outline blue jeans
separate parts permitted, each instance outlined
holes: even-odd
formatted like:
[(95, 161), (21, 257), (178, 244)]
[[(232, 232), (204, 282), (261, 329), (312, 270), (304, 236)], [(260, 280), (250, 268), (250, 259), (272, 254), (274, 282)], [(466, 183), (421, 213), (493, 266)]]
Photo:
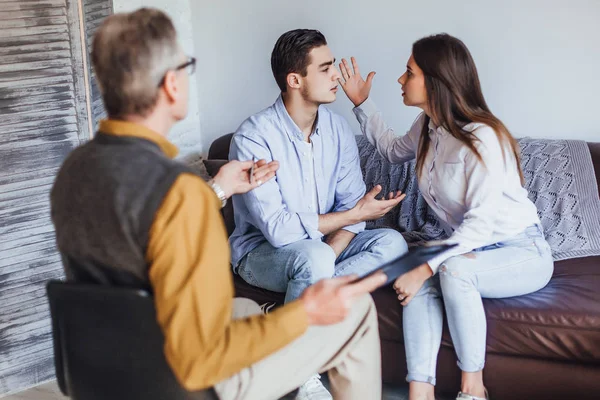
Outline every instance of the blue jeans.
[(550, 248), (543, 235), (541, 227), (535, 225), (528, 228), (522, 233), (508, 240), (478, 249), (470, 253), (450, 258), (441, 265), (438, 274), (427, 280), (419, 292), (403, 310), (403, 328), (408, 370), (407, 381), (425, 382), (435, 385), (436, 363), (442, 336), (443, 312), (445, 308), (451, 336), (460, 369), (465, 372), (477, 372), (483, 369), (486, 349), (486, 320), (481, 298), (502, 298), (522, 295), (534, 292), (544, 287), (549, 281), (553, 272), (553, 260)]
[(337, 258), (332, 248), (321, 240), (303, 240), (278, 248), (273, 247), (270, 243), (266, 242), (260, 245), (247, 254), (239, 263), (236, 272), (249, 284), (272, 291), (286, 293), (285, 302), (290, 302), (298, 298), (306, 288), (322, 279), (355, 273), (360, 275), (396, 258), (407, 252), (408, 248), (406, 242), (400, 233), (391, 229), (375, 229), (361, 232), (355, 236), (348, 246)]

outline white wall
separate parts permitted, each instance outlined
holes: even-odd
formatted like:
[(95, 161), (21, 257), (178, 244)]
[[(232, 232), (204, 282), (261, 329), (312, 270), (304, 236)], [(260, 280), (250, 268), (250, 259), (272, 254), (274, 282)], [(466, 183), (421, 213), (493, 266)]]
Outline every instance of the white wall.
[[(114, 12), (129, 12), (137, 9), (141, 7), (154, 7), (163, 10), (171, 17), (178, 32), (179, 40), (186, 54), (194, 55), (194, 38), (191, 19), (190, 6), (190, 0), (113, 0), (113, 4)], [(181, 156), (194, 152), (199, 152), (203, 149), (201, 145), (200, 118), (198, 101), (197, 80), (198, 75), (193, 75), (190, 81), (190, 96), (189, 113), (187, 118), (176, 125), (169, 135), (169, 139), (179, 147)]]
[[(428, 34), (446, 32), (461, 38), (470, 49), (478, 66), (484, 92), (492, 111), (504, 121), (516, 136), (576, 138), (600, 142), (600, 0), (506, 0), (502, 1), (462, 0), (423, 0), (415, 1), (393, 0), (314, 0), (292, 1), (270, 0), (195, 0), (191, 3), (193, 36), (199, 64), (198, 73), (199, 107), (204, 152), (215, 138), (232, 131), (248, 116), (271, 104), (279, 93), (270, 71), (270, 53), (279, 34), (294, 28), (315, 28), (323, 31), (337, 59), (356, 55), (363, 71), (377, 70), (372, 96), (379, 105), (391, 125), (403, 134), (419, 111), (403, 106), (397, 80), (403, 71), (414, 41)], [(350, 103), (341, 90), (332, 108), (346, 117), (358, 133)]]

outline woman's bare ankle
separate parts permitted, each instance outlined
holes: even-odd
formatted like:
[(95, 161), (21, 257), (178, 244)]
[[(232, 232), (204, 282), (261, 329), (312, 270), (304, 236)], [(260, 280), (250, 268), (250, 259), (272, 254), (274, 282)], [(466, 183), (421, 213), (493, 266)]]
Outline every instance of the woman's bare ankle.
[(474, 372), (464, 372), (463, 370), (462, 375), (461, 392), (475, 397), (486, 398), (485, 393), (486, 389), (483, 383), (483, 376), (482, 371)]
[(434, 390), (434, 386), (432, 384), (421, 382), (417, 382), (413, 381), (409, 383), (409, 400), (435, 400)]

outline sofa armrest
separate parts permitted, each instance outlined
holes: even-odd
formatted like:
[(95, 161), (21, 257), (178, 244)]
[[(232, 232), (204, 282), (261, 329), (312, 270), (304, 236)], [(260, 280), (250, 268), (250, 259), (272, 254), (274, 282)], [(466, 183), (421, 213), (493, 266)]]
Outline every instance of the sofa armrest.
[(209, 149), (208, 155), (208, 159), (228, 159), (230, 145), (233, 133), (229, 133), (220, 137), (213, 141)]
[(207, 171), (211, 177), (214, 177), (222, 166), (227, 163), (227, 160), (208, 160), (204, 159), (203, 162), (205, 166)]

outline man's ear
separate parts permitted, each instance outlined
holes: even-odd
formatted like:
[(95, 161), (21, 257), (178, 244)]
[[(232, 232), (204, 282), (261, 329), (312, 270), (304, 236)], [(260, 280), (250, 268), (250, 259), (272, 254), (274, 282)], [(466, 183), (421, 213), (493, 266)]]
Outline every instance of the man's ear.
[(179, 94), (178, 82), (176, 73), (173, 71), (168, 71), (165, 75), (163, 86), (162, 86), (165, 93), (169, 102), (174, 102), (177, 98)]
[(301, 78), (299, 74), (295, 73), (291, 73), (287, 75), (287, 85), (291, 88), (292, 88), (296, 89), (300, 87)]

